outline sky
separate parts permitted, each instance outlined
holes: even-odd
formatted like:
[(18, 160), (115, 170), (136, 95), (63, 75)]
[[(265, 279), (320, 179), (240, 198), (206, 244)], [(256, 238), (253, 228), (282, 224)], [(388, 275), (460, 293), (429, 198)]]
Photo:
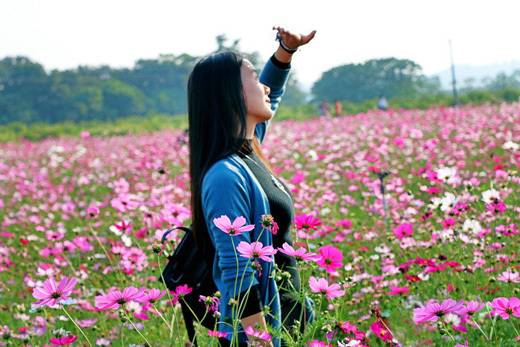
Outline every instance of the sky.
[(317, 29), (316, 37), (294, 55), (292, 65), (298, 79), (307, 88), (326, 71), (338, 65), (363, 62), (368, 59), (387, 57), (408, 58), (420, 64), (424, 73), (431, 75), (449, 67), (450, 60), (448, 40), (452, 41), (455, 64), (481, 65), (520, 61), (519, 25), (520, 1), (514, 0), (449, 0), (424, 1), (416, 0), (321, 0), (280, 0), (246, 1), (224, 0), (143, 0), (0, 0), (0, 59), (6, 56), (24, 55), (44, 65), (46, 70), (72, 68), (82, 65), (95, 65), (107, 64), (113, 67), (131, 67), (139, 58), (156, 58), (161, 54), (178, 54), (185, 53), (202, 56), (216, 49), (216, 35), (226, 34), (230, 41), (240, 38), (240, 48), (244, 51), (258, 51), (263, 60), (267, 60), (277, 47), (273, 25), (278, 25), (292, 31), (305, 34)]

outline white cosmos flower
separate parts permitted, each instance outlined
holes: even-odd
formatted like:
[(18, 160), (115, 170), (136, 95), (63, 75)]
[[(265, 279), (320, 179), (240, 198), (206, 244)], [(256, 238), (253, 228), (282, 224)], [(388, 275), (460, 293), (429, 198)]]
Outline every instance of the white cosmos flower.
[(466, 219), (464, 223), (462, 228), (464, 232), (470, 231), (475, 234), (476, 234), (482, 230), (482, 228), (480, 224), (477, 220), (470, 219)]
[(456, 314), (452, 313), (449, 313), (444, 316), (444, 321), (449, 324), (451, 324), (457, 326), (459, 325), (461, 321), (460, 317)]
[(122, 231), (121, 231), (115, 226), (113, 225), (109, 227), (109, 230), (113, 233), (118, 236), (121, 236), (122, 235)]
[(492, 203), (494, 199), (500, 200), (500, 196), (499, 192), (492, 188), (482, 193), (482, 200), (487, 204)]
[(515, 151), (519, 149), (519, 144), (516, 143), (512, 141), (506, 141), (502, 147), (502, 148), (507, 150), (511, 149), (511, 150)]
[(131, 247), (132, 243), (132, 241), (129, 236), (125, 235), (123, 235), (122, 234), (121, 239), (125, 245), (127, 247)]
[(455, 178), (457, 173), (456, 168), (452, 167), (453, 168), (447, 167), (443, 167), (437, 170), (437, 174), (438, 178), (444, 182), (446, 182), (451, 183)]
[(456, 204), (458, 200), (456, 196), (453, 194), (449, 192), (446, 192), (440, 202), (441, 206), (440, 207), (443, 212), (448, 211)]

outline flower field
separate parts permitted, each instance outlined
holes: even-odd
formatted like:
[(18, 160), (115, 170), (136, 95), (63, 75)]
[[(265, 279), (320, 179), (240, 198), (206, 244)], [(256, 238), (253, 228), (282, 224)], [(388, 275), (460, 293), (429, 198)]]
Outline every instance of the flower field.
[[(252, 341), (280, 334), (293, 346), (520, 346), (520, 265), (519, 261), (520, 167), (520, 103), (489, 106), (374, 112), (336, 118), (316, 118), (302, 122), (273, 120), (263, 147), (277, 174), (290, 187), (295, 200), (296, 218), (293, 225), (293, 247), (270, 249), (261, 255), (268, 259), (277, 251), (297, 257), (304, 293), (315, 301), (316, 319), (301, 336), (293, 339), (284, 331), (250, 331)], [(167, 292), (158, 277), (181, 234), (172, 234), (166, 246), (159, 243), (162, 233), (174, 225), (190, 225), (187, 137), (182, 130), (166, 130), (149, 134), (97, 138), (84, 132), (80, 138), (63, 138), (29, 142), (0, 144), (0, 346), (183, 346), (187, 338), (178, 304), (191, 289), (183, 286), (172, 292)], [(217, 332), (200, 328), (197, 335), (199, 345), (217, 346)], [(241, 244), (237, 252), (254, 258), (256, 245)], [(210, 313), (218, 310), (218, 297), (204, 298)], [(218, 221), (224, 230), (231, 225), (229, 219)]]

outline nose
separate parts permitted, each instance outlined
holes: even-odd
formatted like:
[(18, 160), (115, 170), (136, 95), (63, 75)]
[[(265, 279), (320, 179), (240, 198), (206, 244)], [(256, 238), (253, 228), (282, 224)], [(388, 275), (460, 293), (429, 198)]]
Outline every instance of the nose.
[(268, 86), (264, 85), (264, 91), (266, 91), (266, 95), (269, 95), (270, 93), (270, 88)]

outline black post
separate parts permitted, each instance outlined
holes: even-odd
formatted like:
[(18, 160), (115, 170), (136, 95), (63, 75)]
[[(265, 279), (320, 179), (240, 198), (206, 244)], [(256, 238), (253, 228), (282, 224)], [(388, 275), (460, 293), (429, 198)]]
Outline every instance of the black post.
[(458, 106), (459, 102), (458, 100), (458, 96), (456, 84), (455, 68), (454, 63), (453, 56), (451, 39), (449, 41), (450, 52), (451, 64), (452, 83), (454, 102), (454, 106)]

